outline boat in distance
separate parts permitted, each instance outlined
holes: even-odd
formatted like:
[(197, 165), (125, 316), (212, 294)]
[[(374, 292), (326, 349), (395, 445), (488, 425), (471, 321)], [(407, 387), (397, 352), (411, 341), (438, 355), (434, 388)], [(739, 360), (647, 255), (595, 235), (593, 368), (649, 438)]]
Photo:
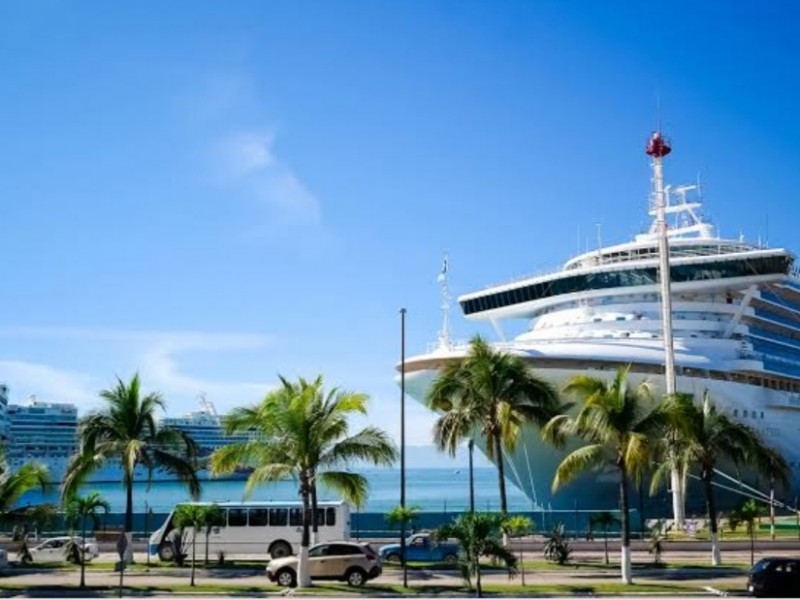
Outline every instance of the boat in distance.
[[(672, 331), (676, 389), (699, 398), (707, 391), (718, 408), (757, 430), (790, 463), (792, 489), (800, 482), (800, 283), (792, 251), (719, 236), (714, 226), (703, 217), (699, 185), (663, 186), (663, 210), (667, 219)], [(498, 338), (491, 346), (524, 358), (534, 372), (560, 390), (576, 374), (611, 379), (619, 368), (628, 368), (631, 382), (649, 381), (657, 394), (665, 393), (665, 334), (659, 273), (658, 195), (655, 183), (648, 211), (653, 220), (649, 229), (627, 242), (585, 252), (568, 260), (555, 272), (530, 276), (462, 295), (457, 299), (464, 316), (471, 321), (489, 321)], [(507, 477), (527, 495), (534, 507), (568, 508), (616, 504), (617, 475), (602, 473), (579, 479), (556, 493), (550, 492), (555, 469), (565, 454), (542, 442), (538, 428), (526, 426), (514, 451), (504, 453)], [(441, 276), (444, 322), (438, 341), (423, 354), (407, 357), (404, 364), (406, 392), (423, 403), (439, 370), (449, 362), (467, 355), (469, 344), (451, 342), (447, 325), (448, 293), (445, 261)], [(528, 324), (524, 332), (507, 340), (502, 326), (512, 319)], [(584, 485), (592, 482), (591, 493)]]

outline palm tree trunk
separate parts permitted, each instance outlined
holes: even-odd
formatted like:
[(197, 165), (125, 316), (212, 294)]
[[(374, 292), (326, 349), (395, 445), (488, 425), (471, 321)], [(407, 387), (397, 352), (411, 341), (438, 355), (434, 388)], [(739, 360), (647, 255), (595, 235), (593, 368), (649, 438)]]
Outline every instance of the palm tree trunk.
[(310, 533), (310, 521), (309, 516), (310, 510), (310, 492), (309, 477), (307, 471), (303, 470), (300, 476), (301, 482), (300, 486), (303, 508), (303, 528), (299, 560), (298, 577), (298, 588), (306, 588), (311, 586), (309, 557)]
[(313, 471), (311, 485), (311, 497), (312, 519), (312, 543), (316, 545), (319, 541), (318, 524), (317, 520), (318, 500), (317, 495), (316, 472)]
[(713, 470), (704, 468), (702, 474), (702, 478), (704, 482), (706, 494), (711, 544), (711, 562), (712, 566), (719, 566), (721, 562), (719, 543), (718, 537), (717, 516), (713, 486), (712, 484)]
[(193, 588), (195, 585), (195, 576), (196, 554), (196, 526), (193, 531), (192, 544), (192, 555), (191, 578), (190, 584)]
[[(502, 442), (502, 438), (500, 428), (496, 421), (496, 414), (492, 416), (495, 422), (491, 425), (494, 438), (494, 444), (495, 448), (494, 452), (497, 463), (499, 484), (500, 500), (500, 505), (503, 522), (507, 519), (507, 498), (505, 482), (503, 453)], [(502, 538), (504, 548), (508, 546), (508, 535), (506, 531), (503, 531)]]
[(619, 464), (620, 476), (620, 487), (619, 491), (620, 495), (621, 527), (621, 535), (622, 539), (621, 550), (621, 572), (623, 584), (632, 584), (630, 540), (629, 506), (627, 485), (628, 481), (627, 473), (625, 463)]
[(609, 564), (608, 541), (608, 526), (604, 527), (604, 544), (605, 560), (605, 564), (608, 565)]
[(751, 523), (749, 528), (750, 530), (750, 538), (751, 560), (751, 568), (754, 564), (754, 529), (755, 531), (754, 523)]
[(85, 588), (85, 555), (86, 533), (86, 529), (85, 516), (82, 520), (82, 540), (83, 542), (80, 548), (81, 566), (80, 588)]
[(775, 505), (774, 482), (774, 478), (771, 478), (770, 483), (770, 529), (771, 539), (774, 540), (776, 539), (775, 523)]
[(480, 566), (480, 556), (473, 558), (476, 570), (476, 587), (477, 597), (482, 597), (481, 569)]
[(124, 534), (127, 539), (127, 544), (125, 554), (122, 560), (127, 564), (134, 563), (133, 556), (132, 531), (133, 527), (133, 474), (125, 474), (126, 496), (126, 507), (124, 527)]
[(210, 532), (210, 528), (206, 527), (205, 544), (205, 556), (204, 565), (207, 567), (209, 563), (209, 546)]

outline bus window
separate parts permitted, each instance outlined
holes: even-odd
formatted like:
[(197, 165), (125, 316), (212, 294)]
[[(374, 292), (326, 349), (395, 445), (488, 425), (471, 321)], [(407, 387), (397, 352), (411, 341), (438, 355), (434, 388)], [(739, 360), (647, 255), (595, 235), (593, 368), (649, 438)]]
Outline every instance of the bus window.
[(268, 523), (268, 510), (259, 508), (257, 509), (249, 509), (249, 524), (252, 528), (252, 526), (266, 526)]
[(316, 514), (316, 525), (319, 526), (324, 526), (325, 524), (325, 509), (323, 508), (318, 508)]
[(269, 511), (269, 522), (270, 526), (286, 526), (288, 522), (288, 509), (284, 508), (270, 508)]
[(228, 527), (247, 526), (247, 509), (236, 509), (232, 508), (228, 510)]
[(326, 510), (326, 526), (336, 526), (336, 509), (333, 507), (328, 507)]
[(289, 522), (290, 526), (300, 526), (303, 524), (302, 519), (302, 509), (298, 508), (292, 508), (289, 512)]

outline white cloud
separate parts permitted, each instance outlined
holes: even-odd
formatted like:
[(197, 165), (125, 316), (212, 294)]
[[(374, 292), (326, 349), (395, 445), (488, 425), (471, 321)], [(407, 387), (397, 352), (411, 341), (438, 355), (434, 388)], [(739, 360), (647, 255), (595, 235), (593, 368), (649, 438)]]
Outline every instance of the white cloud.
[(218, 145), (215, 157), (222, 169), (223, 180), (229, 184), (238, 187), (247, 195), (267, 208), (271, 218), (278, 220), (283, 224), (319, 224), (321, 220), (321, 205), (319, 199), (308, 188), (292, 168), (277, 156), (274, 150), (275, 136), (273, 132), (251, 131), (240, 131), (224, 138)]
[[(275, 384), (267, 382), (231, 381), (193, 375), (182, 370), (177, 359), (182, 354), (193, 352), (219, 354), (264, 349), (273, 339), (262, 334), (186, 331), (147, 331), (58, 327), (14, 327), (0, 329), (0, 338), (38, 338), (54, 340), (70, 340), (70, 346), (90, 345), (114, 361), (114, 368), (127, 363), (139, 371), (146, 390), (158, 390), (167, 398), (174, 412), (176, 406), (191, 407), (195, 398), (203, 391), (224, 411), (234, 406), (255, 402)], [(41, 400), (73, 403), (83, 410), (97, 406), (97, 391), (113, 384), (106, 372), (102, 377), (82, 371), (70, 370), (44, 364), (14, 360), (0, 360), (0, 375), (10, 384), (15, 401), (35, 393)], [(92, 364), (88, 369), (98, 367)]]
[(11, 384), (12, 401), (19, 402), (31, 395), (35, 395), (41, 400), (67, 402), (77, 405), (80, 409), (85, 410), (94, 404), (94, 400), (100, 387), (99, 382), (87, 374), (24, 361), (8, 360), (0, 360), (0, 371), (3, 375), (3, 380)]

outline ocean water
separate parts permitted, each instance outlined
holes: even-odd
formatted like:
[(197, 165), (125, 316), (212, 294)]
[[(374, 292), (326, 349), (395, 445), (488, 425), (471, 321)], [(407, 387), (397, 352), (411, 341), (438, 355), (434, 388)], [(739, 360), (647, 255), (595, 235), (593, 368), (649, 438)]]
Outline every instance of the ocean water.
[[(419, 505), (424, 511), (445, 512), (463, 510), (469, 507), (469, 482), (468, 469), (416, 468), (406, 470), (406, 505)], [(150, 509), (157, 513), (169, 511), (175, 504), (189, 499), (186, 487), (176, 482), (154, 482), (149, 486), (144, 482), (135, 483), (133, 498), (135, 512), (143, 513)], [(369, 494), (366, 504), (359, 509), (364, 512), (385, 512), (399, 504), (400, 473), (398, 469), (366, 469), (359, 471), (369, 480)], [(480, 510), (499, 510), (498, 472), (493, 468), (476, 468), (474, 472), (476, 508)], [(202, 501), (239, 501), (243, 499), (245, 481), (217, 480), (202, 481)], [(297, 483), (291, 480), (261, 485), (250, 495), (249, 500), (298, 500)], [(125, 506), (125, 491), (121, 482), (89, 483), (82, 489), (81, 493), (98, 492), (110, 503), (112, 513), (124, 512)], [(520, 511), (533, 509), (530, 500), (510, 482), (506, 482), (510, 510)], [(32, 491), (24, 495), (19, 502), (21, 506), (46, 502), (59, 503), (59, 493), (56, 488), (46, 492)], [(337, 500), (336, 494), (324, 488), (320, 491), (320, 500)]]

